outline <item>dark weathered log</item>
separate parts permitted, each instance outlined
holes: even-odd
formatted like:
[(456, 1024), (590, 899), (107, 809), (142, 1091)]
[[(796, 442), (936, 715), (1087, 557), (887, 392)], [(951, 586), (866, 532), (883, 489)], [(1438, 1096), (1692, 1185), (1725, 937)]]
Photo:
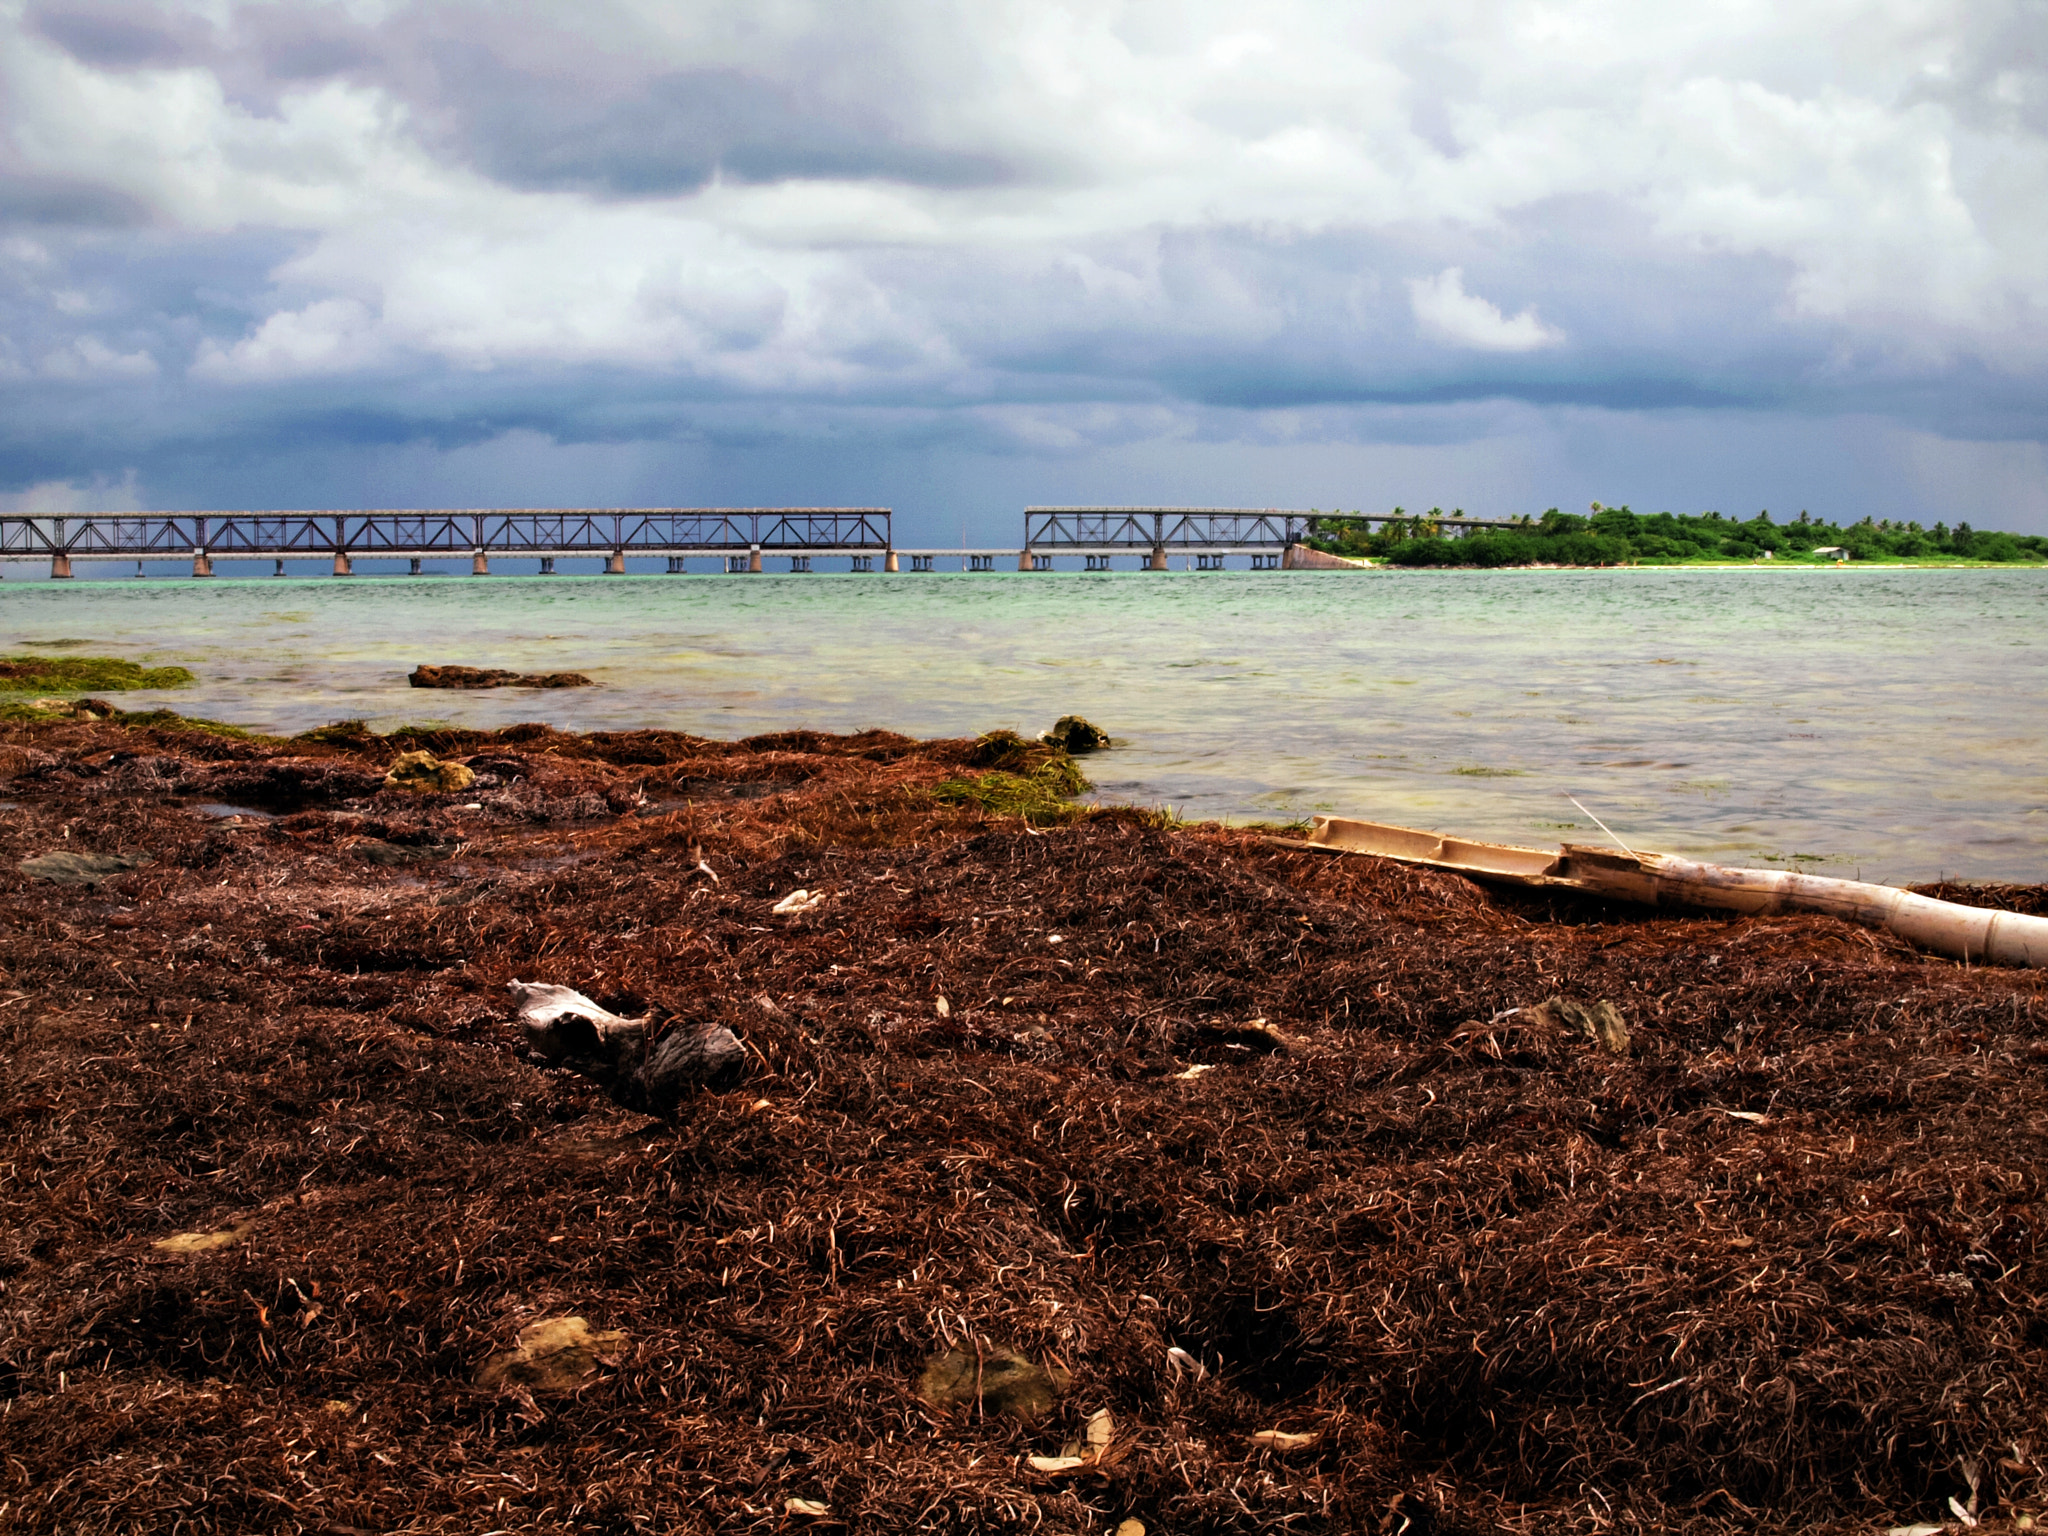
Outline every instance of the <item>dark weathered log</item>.
[(683, 1024), (672, 1028), (659, 1039), (637, 1077), (648, 1112), (669, 1115), (688, 1096), (701, 1090), (729, 1087), (737, 1083), (744, 1074), (745, 1050), (735, 1035), (722, 1024)]
[(626, 1107), (672, 1118), (688, 1098), (700, 1091), (731, 1086), (743, 1076), (746, 1052), (738, 1039), (724, 1025), (677, 1022), (648, 1044), (660, 1022), (652, 1016), (632, 1020), (611, 1013), (570, 988), (514, 981), (511, 985), (527, 1039), (549, 1064), (571, 1069), (599, 1084), (607, 1094)]

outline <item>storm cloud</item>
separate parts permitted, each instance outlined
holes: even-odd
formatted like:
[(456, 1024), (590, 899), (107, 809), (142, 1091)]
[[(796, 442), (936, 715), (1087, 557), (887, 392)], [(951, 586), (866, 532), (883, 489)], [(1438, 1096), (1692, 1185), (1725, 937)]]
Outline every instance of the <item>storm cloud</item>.
[(0, 3), (0, 496), (74, 504), (93, 485), (159, 505), (437, 503), (550, 496), (563, 502), (882, 499), (932, 521), (1005, 522), (1026, 497), (1438, 503), (1520, 512), (1585, 496), (1679, 507), (1779, 505), (2048, 528), (2048, 69), (2037, 3), (1818, 3), (1666, 10), (1565, 3), (986, 4), (320, 3)]

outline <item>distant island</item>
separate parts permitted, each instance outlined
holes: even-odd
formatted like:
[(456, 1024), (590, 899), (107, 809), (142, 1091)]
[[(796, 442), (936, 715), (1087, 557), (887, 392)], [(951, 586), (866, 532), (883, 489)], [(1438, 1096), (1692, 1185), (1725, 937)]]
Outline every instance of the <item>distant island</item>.
[(1965, 521), (1953, 527), (1866, 518), (1844, 527), (1805, 514), (1779, 525), (1765, 511), (1746, 521), (1719, 514), (1644, 514), (1594, 503), (1589, 515), (1566, 514), (1553, 507), (1538, 518), (1521, 518), (1513, 526), (1461, 530), (1443, 525), (1466, 514), (1434, 508), (1424, 514), (1312, 513), (1304, 543), (1325, 553), (1410, 567), (1446, 567), (1671, 565), (1788, 559), (1801, 564), (1876, 560), (1932, 564), (2048, 562), (2048, 537), (1973, 530)]

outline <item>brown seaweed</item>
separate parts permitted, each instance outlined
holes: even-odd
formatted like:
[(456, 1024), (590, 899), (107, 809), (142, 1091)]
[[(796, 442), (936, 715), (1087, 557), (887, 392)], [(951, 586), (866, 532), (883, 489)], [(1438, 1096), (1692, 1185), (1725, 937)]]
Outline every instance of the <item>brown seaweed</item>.
[[(865, 1531), (1243, 1532), (1878, 1529), (1977, 1503), (1989, 1526), (2042, 1506), (2048, 1035), (2039, 976), (1950, 965), (1823, 917), (1675, 917), (1272, 847), (1256, 835), (1111, 808), (1042, 829), (931, 789), (996, 765), (978, 744), (794, 732), (732, 744), (664, 732), (439, 731), (262, 742), (151, 723), (5, 722), (0, 757), (16, 807), (0, 813), (0, 1527), (29, 1531), (771, 1531), (790, 1519)], [(737, 1037), (746, 1075), (658, 1121), (531, 1057), (505, 990), (515, 977), (573, 986), (610, 1011)], [(607, 1346), (557, 1383), (491, 1367), (571, 1317)], [(477, 774), (460, 796), (379, 790), (390, 762), (423, 749)], [(138, 860), (89, 889), (31, 882), (17, 862), (62, 849)], [(988, 1361), (1056, 1382), (1034, 1419), (994, 1408)], [(1627, 1022), (1626, 1055), (1573, 1027), (1605, 1006)], [(370, 846), (447, 851), (428, 861), (366, 862)], [(1116, 1437), (1068, 1467), (1102, 1409)], [(230, 821), (201, 808), (222, 798), (266, 812)], [(823, 900), (775, 915), (799, 887)]]

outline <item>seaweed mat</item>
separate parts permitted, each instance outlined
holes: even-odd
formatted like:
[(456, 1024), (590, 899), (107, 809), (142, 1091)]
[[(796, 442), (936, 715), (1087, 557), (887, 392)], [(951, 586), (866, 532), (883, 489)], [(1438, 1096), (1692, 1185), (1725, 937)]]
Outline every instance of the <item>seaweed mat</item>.
[[(0, 748), (14, 803), (0, 823), (0, 1529), (55, 1532), (968, 1531), (1334, 1532), (1877, 1529), (1975, 1507), (1988, 1529), (2027, 1519), (2043, 1501), (2045, 1024), (2040, 977), (1941, 963), (1830, 920), (1666, 916), (1492, 891), (1446, 875), (1279, 850), (1252, 834), (1112, 809), (1040, 829), (929, 793), (994, 761), (970, 743), (797, 733), (726, 744), (663, 733), (236, 739), (155, 723), (13, 725)], [(511, 978), (568, 984), (619, 1010), (729, 1025), (747, 1045), (749, 1077), (658, 1122), (527, 1058), (504, 989)], [(1065, 1390), (1036, 1421), (922, 1400), (919, 1374), (945, 1350), (1038, 1361)], [(572, 1391), (475, 1383), (532, 1323), (578, 1315), (604, 1349)], [(473, 789), (424, 799), (378, 790), (384, 762), (420, 745), (471, 764)], [(152, 858), (93, 887), (31, 882), (15, 861), (57, 849)], [(1619, 1006), (1634, 1046), (1615, 1056), (1529, 1007), (1553, 995)], [(797, 887), (825, 898), (800, 915), (770, 909)], [(223, 821), (208, 800), (269, 811)], [(1080, 1465), (1033, 1468), (1077, 1443)]]

